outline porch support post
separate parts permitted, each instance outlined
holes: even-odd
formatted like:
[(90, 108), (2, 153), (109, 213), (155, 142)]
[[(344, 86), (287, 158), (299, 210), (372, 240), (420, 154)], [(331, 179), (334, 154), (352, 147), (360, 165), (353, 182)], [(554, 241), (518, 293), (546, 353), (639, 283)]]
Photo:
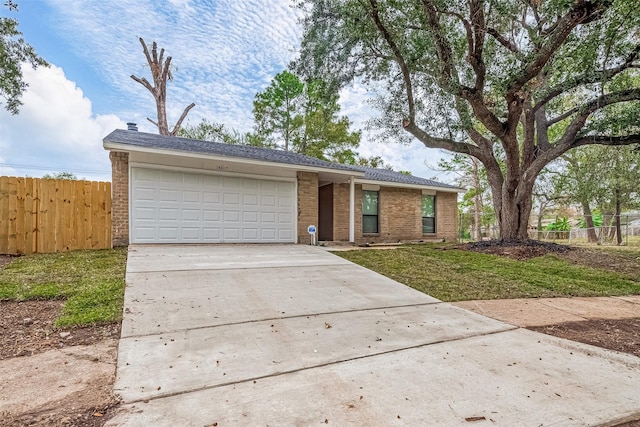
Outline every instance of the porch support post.
[(355, 183), (355, 179), (352, 175), (350, 178), (349, 211), (349, 242), (355, 242)]

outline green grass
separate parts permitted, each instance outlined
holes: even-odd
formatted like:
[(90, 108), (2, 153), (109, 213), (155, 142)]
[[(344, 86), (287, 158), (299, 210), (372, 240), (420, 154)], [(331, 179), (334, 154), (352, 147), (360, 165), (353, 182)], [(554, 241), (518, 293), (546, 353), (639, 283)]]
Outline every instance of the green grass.
[(430, 245), (418, 245), (386, 250), (360, 250), (335, 252), (340, 256), (444, 301), (545, 297), (578, 296), (606, 296), (640, 294), (640, 282), (637, 275), (618, 273), (574, 264), (550, 254), (524, 261), (518, 261), (500, 256), (453, 249), (442, 250)]
[(14, 300), (19, 301), (45, 299), (62, 299), (66, 300), (62, 313), (56, 321), (56, 326), (63, 327), (113, 322), (121, 320), (125, 282), (126, 248), (110, 250), (90, 250), (48, 254), (38, 254), (21, 256), (0, 271), (0, 300)]

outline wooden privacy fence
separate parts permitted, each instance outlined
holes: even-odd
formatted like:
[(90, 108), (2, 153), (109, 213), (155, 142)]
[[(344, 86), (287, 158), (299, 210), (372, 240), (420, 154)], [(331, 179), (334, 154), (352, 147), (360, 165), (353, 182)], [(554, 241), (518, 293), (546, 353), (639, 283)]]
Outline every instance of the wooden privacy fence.
[(21, 254), (58, 252), (79, 249), (96, 249), (111, 248), (111, 183), (100, 182), (12, 177), (2, 176), (0, 180), (0, 254)]

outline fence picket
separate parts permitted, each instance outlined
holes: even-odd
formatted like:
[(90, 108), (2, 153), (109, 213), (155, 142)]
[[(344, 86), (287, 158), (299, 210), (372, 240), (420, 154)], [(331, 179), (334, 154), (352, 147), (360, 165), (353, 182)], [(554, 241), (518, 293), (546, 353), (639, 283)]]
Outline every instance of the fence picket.
[(110, 182), (98, 182), (10, 177), (2, 176), (0, 180), (0, 254), (26, 254), (38, 252), (44, 253), (80, 249), (98, 249), (111, 247), (111, 205)]

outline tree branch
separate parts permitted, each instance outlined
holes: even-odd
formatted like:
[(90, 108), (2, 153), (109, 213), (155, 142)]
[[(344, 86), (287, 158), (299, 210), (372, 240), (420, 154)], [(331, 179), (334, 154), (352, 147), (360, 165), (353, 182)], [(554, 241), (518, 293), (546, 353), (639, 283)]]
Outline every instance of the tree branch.
[(370, 0), (370, 4), (372, 8), (371, 15), (378, 30), (392, 51), (399, 66), (402, 74), (405, 85), (405, 89), (407, 97), (409, 113), (409, 121), (413, 123), (415, 119), (415, 104), (411, 77), (409, 68), (398, 46), (380, 19), (377, 0)]
[(176, 136), (177, 134), (180, 129), (181, 124), (186, 117), (189, 111), (196, 105), (195, 103), (191, 103), (191, 104), (187, 106), (176, 123), (173, 129), (170, 134), (172, 136)]
[(154, 89), (151, 85), (146, 78), (140, 78), (133, 75), (129, 76), (135, 81), (139, 83), (149, 90), (152, 94), (154, 93)]
[(629, 68), (636, 68), (639, 66), (633, 63), (640, 56), (640, 45), (639, 43), (627, 57), (623, 63), (617, 67), (609, 69), (586, 73), (577, 76), (552, 88), (538, 101), (534, 107), (535, 111), (557, 96), (567, 91), (582, 85), (595, 83), (608, 80), (620, 73)]
[(487, 34), (491, 35), (493, 37), (502, 45), (510, 51), (517, 54), (520, 54), (520, 51), (515, 44), (514, 44), (501, 35), (496, 29), (490, 27), (488, 28), (487, 29)]
[(484, 157), (477, 146), (467, 143), (460, 142), (449, 139), (435, 137), (425, 132), (412, 122), (407, 119), (404, 119), (402, 124), (404, 129), (415, 137), (427, 147), (430, 148), (438, 148), (469, 155), (476, 157)]
[[(433, 35), (435, 43), (437, 57), (442, 67), (441, 74), (441, 86), (446, 87), (450, 87), (452, 82), (454, 79), (454, 67), (452, 61), (452, 50), (444, 36), (439, 22), (437, 9), (431, 0), (423, 0), (423, 6), (425, 13), (427, 23)], [(456, 78), (455, 83), (459, 83)]]
[(634, 135), (618, 136), (594, 135), (590, 135), (577, 138), (571, 145), (571, 148), (587, 145), (623, 146), (634, 144), (640, 144), (640, 134), (632, 134)]
[(574, 3), (574, 6), (563, 16), (558, 20), (558, 24), (554, 30), (550, 33), (548, 38), (544, 44), (539, 48), (533, 58), (513, 80), (509, 86), (508, 92), (508, 96), (512, 96), (517, 92), (521, 90), (524, 85), (538, 74), (556, 52), (576, 26), (595, 20), (604, 12), (610, 0), (600, 0), (586, 1), (582, 0)]
[(580, 111), (580, 107), (576, 107), (572, 109), (571, 109), (564, 113), (552, 119), (547, 120), (546, 122), (546, 126), (549, 127), (569, 117), (579, 111)]

